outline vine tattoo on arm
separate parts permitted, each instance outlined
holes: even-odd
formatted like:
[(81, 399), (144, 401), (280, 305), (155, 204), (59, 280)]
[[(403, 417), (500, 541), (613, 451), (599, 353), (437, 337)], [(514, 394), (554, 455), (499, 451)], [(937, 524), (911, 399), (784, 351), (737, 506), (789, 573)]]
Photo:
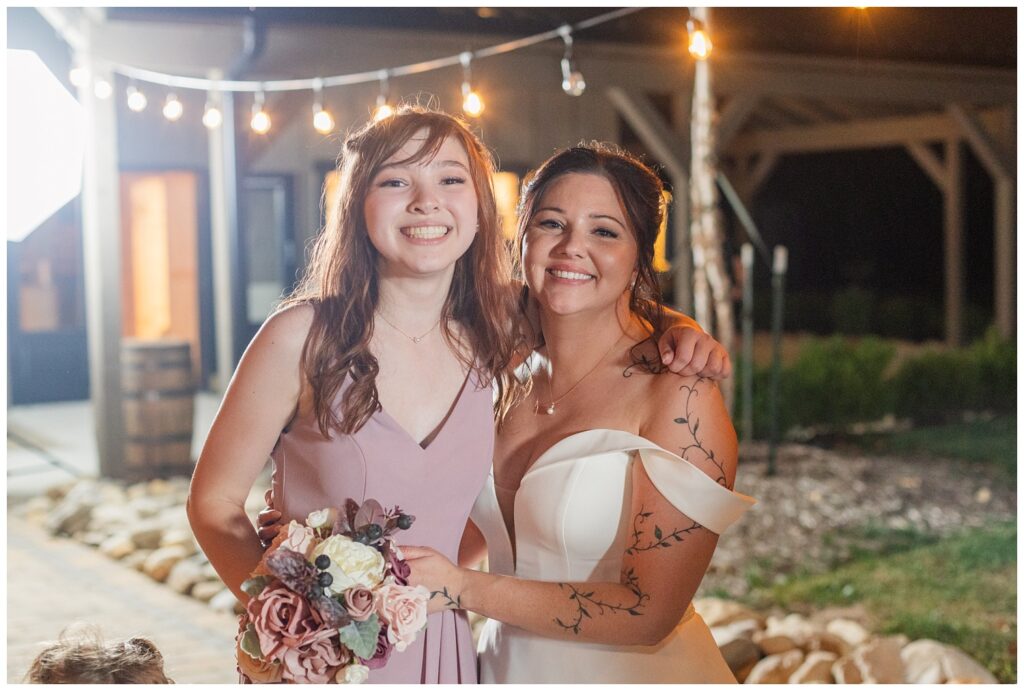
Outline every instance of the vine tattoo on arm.
[(634, 518), (633, 523), (632, 544), (625, 549), (625, 554), (632, 555), (660, 548), (666, 548), (683, 541), (684, 536), (704, 527), (691, 519), (691, 526), (684, 528), (677, 528), (666, 534), (656, 523), (653, 530), (654, 539), (641, 544), (644, 533), (641, 527), (654, 513), (645, 511), (642, 505), (640, 511)]
[(445, 599), (444, 606), (449, 609), (461, 609), (461, 594), (456, 595), (453, 597), (451, 593), (450, 594), (446, 585), (440, 590), (431, 592), (430, 597), (431, 601), (435, 596), (439, 596)]
[(638, 578), (633, 568), (629, 568), (624, 574), (626, 586), (635, 598), (635, 602), (628, 604), (614, 604), (595, 598), (595, 592), (582, 590), (569, 583), (559, 583), (559, 588), (569, 590), (569, 598), (577, 607), (572, 621), (564, 621), (557, 616), (554, 620), (561, 628), (572, 631), (576, 635), (580, 634), (584, 618), (594, 618), (588, 607), (596, 607), (596, 614), (601, 615), (608, 613), (627, 612), (633, 616), (639, 616), (643, 614), (640, 610), (651, 597), (642, 591)]
[[(724, 464), (716, 458), (714, 450), (704, 446), (698, 435), (700, 424), (700, 419), (694, 416), (691, 405), (693, 399), (699, 396), (698, 386), (708, 381), (701, 376), (693, 385), (681, 385), (680, 390), (687, 390), (685, 416), (673, 418), (674, 423), (686, 426), (693, 439), (693, 443), (681, 447), (680, 457), (687, 458), (688, 453), (694, 453), (701, 454), (717, 468), (718, 472), (717, 483), (729, 489), (733, 489), (727, 481)], [(710, 381), (708, 385), (715, 386)]]

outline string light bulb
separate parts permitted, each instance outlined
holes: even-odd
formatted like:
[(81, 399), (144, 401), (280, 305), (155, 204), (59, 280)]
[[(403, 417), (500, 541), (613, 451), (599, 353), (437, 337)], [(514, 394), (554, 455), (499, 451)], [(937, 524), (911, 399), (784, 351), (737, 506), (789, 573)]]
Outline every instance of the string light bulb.
[(143, 92), (141, 92), (135, 85), (130, 85), (127, 89), (127, 105), (130, 110), (134, 112), (142, 112), (148, 106), (148, 100)]
[(582, 73), (578, 70), (573, 53), (573, 41), (570, 25), (563, 25), (559, 31), (565, 44), (565, 51), (561, 60), (562, 88), (565, 93), (571, 96), (581, 96), (586, 88), (586, 83)]
[(380, 78), (380, 91), (377, 97), (375, 108), (371, 116), (375, 123), (390, 117), (395, 114), (395, 109), (389, 104), (389, 76), (387, 70), (382, 70)]
[(484, 105), (483, 100), (479, 94), (472, 89), (470, 65), (472, 57), (471, 52), (465, 52), (459, 55), (463, 68), (463, 80), (461, 88), (463, 98), (462, 107), (464, 112), (467, 116), (475, 118), (480, 116), (484, 109)]
[(271, 118), (264, 108), (264, 95), (262, 91), (258, 91), (252, 109), (252, 116), (250, 122), (251, 129), (258, 134), (264, 135), (270, 130), (272, 123)]
[(325, 135), (329, 134), (334, 130), (335, 122), (330, 113), (323, 107), (322, 90), (322, 80), (318, 78), (314, 82), (313, 123), (314, 129), (319, 133)]
[(178, 120), (182, 115), (184, 110), (181, 102), (178, 98), (175, 93), (172, 92), (167, 95), (162, 111), (162, 113), (167, 120), (174, 122)]
[(220, 127), (223, 122), (223, 116), (221, 111), (215, 104), (208, 100), (204, 110), (204, 114), (202, 118), (203, 125), (208, 129), (212, 130)]
[(712, 43), (703, 22), (694, 18), (690, 18), (687, 23), (688, 41), (688, 51), (696, 60), (706, 60), (712, 49)]
[(113, 88), (110, 82), (104, 79), (97, 79), (93, 86), (95, 96), (101, 100), (109, 99), (113, 92)]
[(80, 64), (76, 64), (69, 72), (69, 80), (73, 86), (81, 88), (88, 84), (89, 78), (89, 73), (87, 69)]

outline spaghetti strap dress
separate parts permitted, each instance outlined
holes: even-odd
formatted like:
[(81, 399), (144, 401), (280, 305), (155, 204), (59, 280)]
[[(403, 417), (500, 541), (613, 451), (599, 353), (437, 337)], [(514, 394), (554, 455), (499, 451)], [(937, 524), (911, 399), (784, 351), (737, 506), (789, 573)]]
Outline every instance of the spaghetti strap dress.
[[(424, 449), (384, 410), (376, 411), (362, 428), (350, 435), (333, 432), (324, 438), (313, 413), (296, 418), (281, 435), (272, 453), (274, 506), (282, 512), (282, 521), (303, 521), (311, 511), (342, 505), (348, 498), (360, 502), (373, 497), (385, 507), (398, 506), (416, 519), (412, 527), (400, 535), (401, 543), (433, 547), (456, 563), (461, 539), (472, 505), (490, 473), (494, 443), (492, 386), (471, 370), (441, 429)], [(464, 610), (430, 613), (426, 629), (402, 653), (394, 649), (386, 666), (369, 672), (369, 683), (477, 683), (476, 657), (471, 630)], [(334, 403), (339, 406), (347, 381)]]

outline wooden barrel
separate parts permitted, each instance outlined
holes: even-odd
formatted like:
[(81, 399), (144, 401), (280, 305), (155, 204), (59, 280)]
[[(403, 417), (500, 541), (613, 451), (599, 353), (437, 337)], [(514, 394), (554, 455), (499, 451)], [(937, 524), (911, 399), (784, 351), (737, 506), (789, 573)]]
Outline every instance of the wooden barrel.
[(136, 479), (191, 474), (193, 466), (191, 455), (195, 388), (189, 342), (176, 340), (145, 341), (126, 339), (122, 343), (122, 384), (125, 444), (124, 455), (126, 477)]

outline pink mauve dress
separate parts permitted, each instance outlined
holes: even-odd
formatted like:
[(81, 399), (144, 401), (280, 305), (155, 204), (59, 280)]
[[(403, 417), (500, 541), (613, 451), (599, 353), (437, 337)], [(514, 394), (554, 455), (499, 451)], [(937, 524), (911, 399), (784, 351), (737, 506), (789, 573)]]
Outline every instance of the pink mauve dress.
[[(283, 431), (272, 453), (274, 506), (282, 512), (282, 520), (304, 521), (309, 512), (327, 507), (340, 506), (349, 498), (361, 502), (367, 498), (377, 499), (385, 508), (397, 506), (417, 519), (410, 530), (398, 533), (399, 544), (430, 546), (456, 562), (462, 534), (472, 507), (491, 468), (494, 439), (492, 389), (474, 372), (466, 381), (443, 427), (424, 450), (386, 411), (377, 411), (356, 434), (322, 437), (314, 414), (298, 417)], [(370, 683), (477, 683), (477, 665), (471, 630), (464, 611), (445, 611), (429, 615), (427, 628), (402, 653), (394, 649), (385, 668), (369, 671)]]

